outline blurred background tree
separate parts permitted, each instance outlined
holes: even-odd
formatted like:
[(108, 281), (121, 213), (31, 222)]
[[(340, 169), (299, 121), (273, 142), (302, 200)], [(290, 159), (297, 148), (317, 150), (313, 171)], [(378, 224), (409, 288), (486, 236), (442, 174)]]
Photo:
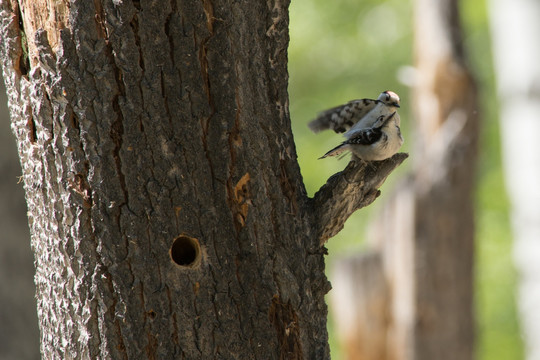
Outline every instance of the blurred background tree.
[[(412, 100), (408, 85), (412, 85), (413, 10), (411, 1), (355, 1), (341, 0), (331, 3), (318, 0), (296, 0), (291, 3), (291, 41), (289, 56), (291, 114), (302, 171), (308, 190), (312, 193), (332, 174), (345, 166), (345, 162), (316, 160), (321, 152), (334, 145), (336, 138), (331, 134), (311, 134), (305, 124), (319, 111), (355, 98), (376, 97), (380, 91), (390, 89), (396, 91), (402, 98), (401, 116), (406, 140), (404, 151), (411, 151), (415, 140), (408, 125), (412, 123)], [(511, 258), (511, 237), (501, 164), (499, 135), (493, 73), (486, 6), (483, 1), (461, 1), (461, 13), (466, 51), (478, 84), (483, 122), (481, 134), (475, 198), (476, 212), (476, 252), (475, 305), (477, 328), (476, 359), (522, 359), (522, 347), (516, 314), (514, 293), (516, 277)], [(368, 209), (357, 212), (348, 222), (344, 230), (328, 244), (330, 254), (328, 258), (329, 272), (342, 255), (360, 251), (364, 248), (365, 228), (369, 218), (376, 217), (384, 199)], [(388, 196), (399, 174), (394, 173), (383, 189), (383, 197)], [(333, 358), (340, 359), (344, 356), (333, 337), (331, 341)]]
[(540, 359), (540, 265), (540, 180), (540, 143), (537, 138), (540, 131), (540, 120), (538, 115), (540, 111), (540, 43), (538, 39), (540, 35), (540, 3), (535, 0), (489, 0), (491, 32), (500, 112), (503, 161), (505, 172), (505, 178), (510, 199), (514, 241), (513, 247), (514, 261), (519, 272), (518, 301), (526, 347), (526, 358), (533, 360)]

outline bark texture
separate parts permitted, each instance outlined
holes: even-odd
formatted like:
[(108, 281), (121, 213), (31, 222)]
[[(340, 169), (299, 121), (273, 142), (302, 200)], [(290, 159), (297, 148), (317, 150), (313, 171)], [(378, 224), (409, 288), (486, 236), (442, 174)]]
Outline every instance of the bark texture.
[[(349, 357), (357, 359), (473, 359), (474, 329), (473, 296), (474, 224), (473, 197), (479, 124), (475, 82), (467, 66), (456, 0), (433, 1), (417, 0), (415, 4), (415, 51), (417, 75), (414, 91), (414, 117), (417, 121), (413, 173), (399, 185), (380, 216), (370, 230), (374, 248), (381, 253), (383, 271), (390, 297), (386, 311), (370, 312), (380, 319), (363, 323), (356, 331), (357, 346), (349, 349), (349, 354), (358, 353), (367, 343), (372, 324), (387, 324), (386, 332), (378, 332), (387, 336), (387, 349), (383, 356), (369, 356)], [(383, 302), (381, 288), (374, 288), (374, 293), (367, 292), (345, 312), (354, 313), (364, 311), (358, 317), (369, 317), (370, 310), (364, 305), (377, 296)], [(378, 268), (373, 263), (353, 267), (358, 271), (353, 281), (343, 282), (343, 286), (351, 286), (378, 273)], [(347, 260), (360, 263), (367, 258)], [(344, 291), (339, 288), (335, 279), (336, 293)], [(337, 307), (341, 307), (343, 302), (337, 301)]]
[[(324, 273), (324, 255), (312, 200), (305, 195), (290, 127), (287, 90), (288, 2), (279, 0), (264, 2), (194, 1), (89, 1), (31, 2), (0, 1), (2, 60), (25, 185), (34, 253), (42, 354), (47, 358), (270, 359), (329, 359), (324, 296), (330, 287)], [(358, 189), (358, 198), (374, 193), (389, 171), (371, 184)]]

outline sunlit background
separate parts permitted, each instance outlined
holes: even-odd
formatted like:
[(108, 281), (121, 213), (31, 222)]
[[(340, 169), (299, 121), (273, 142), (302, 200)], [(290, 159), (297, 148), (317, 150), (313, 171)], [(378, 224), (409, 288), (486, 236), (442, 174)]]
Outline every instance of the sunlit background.
[[(356, 98), (376, 98), (381, 91), (392, 90), (400, 94), (402, 106), (400, 112), (406, 142), (402, 151), (411, 151), (414, 140), (411, 128), (410, 92), (408, 86), (407, 70), (412, 64), (412, 1), (338, 0), (331, 2), (324, 0), (292, 0), (290, 8), (289, 89), (292, 124), (301, 169), (309, 194), (313, 195), (328, 177), (347, 166), (347, 158), (340, 161), (333, 159), (316, 160), (341, 139), (331, 132), (314, 135), (308, 130), (307, 123), (320, 111)], [(497, 107), (486, 4), (482, 1), (461, 1), (461, 13), (467, 52), (472, 70), (478, 82), (481, 102), (482, 128), (476, 192), (476, 285), (475, 296), (477, 328), (476, 358), (482, 360), (523, 359), (523, 347), (517, 318), (515, 301), (516, 273), (512, 264), (509, 206), (505, 193), (501, 161)], [(370, 218), (377, 216), (377, 210), (395, 181), (406, 172), (409, 160), (392, 174), (382, 189), (383, 195), (370, 207), (356, 212), (347, 222), (343, 231), (328, 243), (327, 271), (331, 274), (332, 265), (345, 255), (361, 251), (365, 242), (365, 228)], [(330, 317), (329, 326), (332, 359), (342, 359), (343, 355), (333, 333), (333, 323)]]

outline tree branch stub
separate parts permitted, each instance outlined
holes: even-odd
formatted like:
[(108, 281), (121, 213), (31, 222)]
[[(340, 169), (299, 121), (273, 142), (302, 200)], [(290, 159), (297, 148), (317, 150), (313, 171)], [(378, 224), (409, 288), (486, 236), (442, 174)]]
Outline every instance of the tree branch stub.
[(366, 163), (353, 158), (344, 170), (331, 176), (313, 197), (312, 204), (314, 211), (317, 237), (322, 245), (330, 238), (336, 235), (343, 227), (346, 220), (357, 210), (371, 204), (380, 194), (379, 188), (393, 170), (399, 166), (409, 155), (405, 153), (399, 153), (390, 158), (382, 161)]

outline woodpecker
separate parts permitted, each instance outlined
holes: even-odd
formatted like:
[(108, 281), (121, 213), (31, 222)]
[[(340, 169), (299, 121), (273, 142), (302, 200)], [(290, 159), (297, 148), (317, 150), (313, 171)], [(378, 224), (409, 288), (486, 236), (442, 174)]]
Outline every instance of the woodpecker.
[(404, 142), (399, 125), (399, 116), (396, 111), (388, 115), (379, 115), (375, 121), (375, 125), (369, 128), (359, 129), (351, 129), (345, 135), (348, 139), (322, 156), (320, 159), (330, 156), (336, 156), (350, 150), (355, 156), (365, 161), (378, 161), (386, 159), (394, 155), (399, 149)]
[[(376, 122), (381, 115), (386, 116), (396, 112), (400, 105), (400, 99), (398, 95), (391, 91), (383, 91), (376, 100), (370, 99), (364, 99), (352, 100), (346, 104), (329, 109), (320, 113), (317, 118), (310, 122), (308, 125), (311, 130), (316, 133), (328, 129), (334, 130), (337, 133), (343, 133), (347, 131), (353, 131), (357, 129), (365, 129), (377, 126)], [(351, 137), (344, 134), (347, 138)], [(399, 118), (399, 114), (395, 115)]]

